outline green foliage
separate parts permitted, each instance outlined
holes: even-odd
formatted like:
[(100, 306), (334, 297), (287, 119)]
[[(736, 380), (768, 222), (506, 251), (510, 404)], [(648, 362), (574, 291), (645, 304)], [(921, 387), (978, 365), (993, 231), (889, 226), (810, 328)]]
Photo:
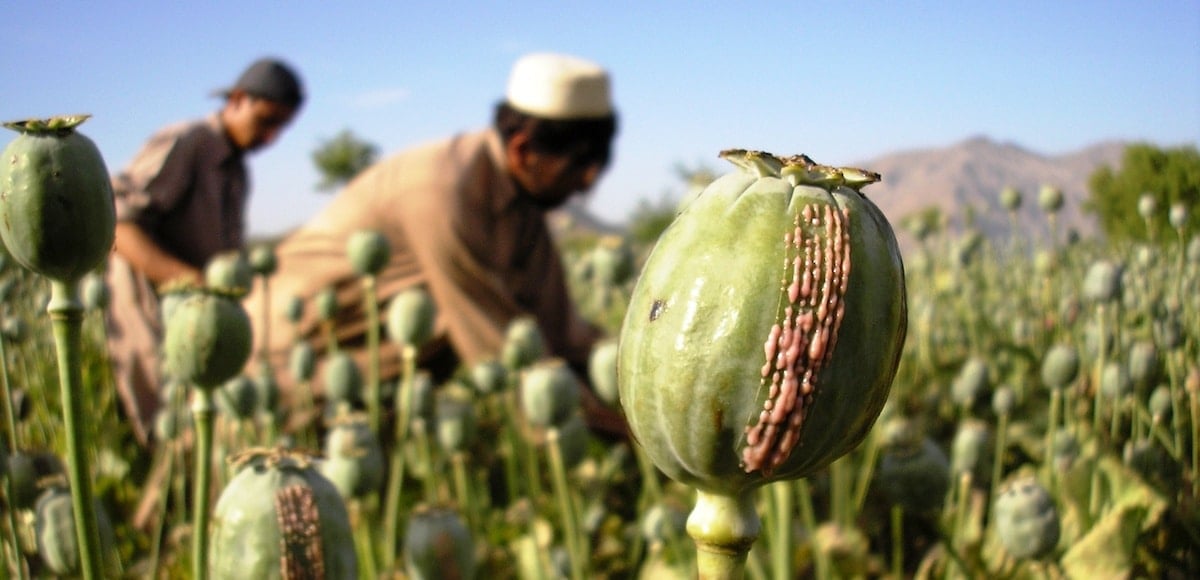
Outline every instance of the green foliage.
[[(1171, 228), (1168, 222), (1168, 214), (1172, 206), (1178, 204), (1191, 208), (1200, 202), (1200, 152), (1193, 146), (1163, 149), (1147, 144), (1135, 144), (1126, 148), (1119, 171), (1105, 165), (1095, 171), (1089, 178), (1090, 197), (1084, 207), (1095, 214), (1110, 242), (1157, 240), (1175, 240), (1176, 236), (1167, 234)], [(1146, 193), (1153, 195), (1157, 202), (1154, 215), (1149, 225), (1137, 211), (1139, 199)], [(1200, 223), (1200, 217), (1191, 211), (1184, 231), (1185, 237), (1196, 231)]]
[(320, 191), (332, 191), (347, 183), (359, 173), (374, 163), (378, 155), (378, 146), (360, 138), (348, 129), (344, 129), (334, 138), (323, 141), (312, 153), (312, 159), (322, 177), (321, 181), (317, 186)]
[(645, 199), (639, 201), (637, 206), (630, 215), (628, 229), (629, 235), (635, 244), (645, 246), (652, 245), (675, 218), (677, 203), (671, 195), (663, 195), (655, 203)]

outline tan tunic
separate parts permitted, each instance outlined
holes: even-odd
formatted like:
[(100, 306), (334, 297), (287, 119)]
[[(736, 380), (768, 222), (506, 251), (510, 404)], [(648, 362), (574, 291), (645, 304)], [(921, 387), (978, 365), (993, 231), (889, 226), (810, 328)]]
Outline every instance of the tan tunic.
[[(248, 176), (241, 154), (232, 146), (221, 127), (216, 113), (203, 119), (168, 126), (151, 137), (124, 171), (114, 176), (113, 184), (118, 221), (135, 223), (169, 253), (200, 269), (214, 255), (243, 246), (245, 204), (248, 197)], [(153, 284), (114, 252), (108, 262), (108, 281), (113, 295), (108, 320), (109, 351), (119, 393), (138, 437), (144, 442), (159, 404), (160, 371), (158, 351), (162, 333), (158, 297)]]
[[(559, 255), (546, 225), (545, 213), (518, 194), (504, 167), (502, 143), (496, 131), (485, 130), (422, 146), (383, 160), (356, 178), (313, 220), (287, 237), (277, 246), (278, 269), (270, 281), (270, 349), (282, 385), (288, 385), (286, 358), (297, 330), (319, 350), (325, 346), (312, 298), (325, 288), (336, 287), (340, 311), (336, 323), (338, 347), (355, 353), (360, 362), (365, 361), (365, 319), (362, 284), (346, 257), (347, 240), (356, 230), (373, 229), (385, 234), (391, 245), (391, 259), (377, 278), (381, 316), (385, 316), (389, 298), (412, 285), (424, 284), (438, 307), (434, 340), (420, 353), (423, 366), (438, 365), (443, 373), (459, 361), (470, 364), (499, 355), (508, 323), (520, 315), (536, 316), (550, 352), (582, 368), (599, 331), (580, 317), (570, 300)], [(381, 330), (383, 379), (398, 375), (399, 352)], [(258, 286), (244, 304), (256, 328), (256, 353), (261, 346), (262, 291)], [(303, 319), (295, 329), (285, 317), (285, 306), (293, 295), (306, 301)]]

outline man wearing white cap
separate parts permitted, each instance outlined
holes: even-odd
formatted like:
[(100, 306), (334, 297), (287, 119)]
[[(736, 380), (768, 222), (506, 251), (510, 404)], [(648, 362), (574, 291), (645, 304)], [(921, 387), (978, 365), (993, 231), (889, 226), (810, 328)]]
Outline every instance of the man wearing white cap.
[[(499, 356), (508, 324), (520, 316), (534, 315), (545, 339), (548, 355), (563, 358), (583, 376), (591, 347), (601, 332), (580, 317), (569, 297), (560, 257), (545, 222), (546, 212), (593, 186), (607, 165), (617, 124), (606, 70), (586, 60), (557, 54), (532, 54), (519, 59), (512, 69), (504, 101), (496, 106), (493, 127), (420, 146), (389, 158), (362, 172), (317, 216), (277, 245), (278, 268), (270, 285), (273, 328), (289, 328), (283, 308), (293, 296), (310, 302), (322, 289), (335, 288), (339, 307), (335, 323), (339, 350), (351, 352), (365, 363), (365, 322), (362, 285), (346, 257), (347, 239), (358, 230), (371, 229), (386, 235), (391, 247), (390, 259), (376, 280), (381, 305), (404, 289), (423, 284), (437, 305), (434, 339), (420, 353), (419, 364), (438, 379), (447, 377), (459, 366)], [(594, 430), (623, 435), (624, 419), (585, 390), (583, 394), (585, 419)], [(297, 329), (321, 353), (327, 348), (314, 308), (309, 306)], [(270, 350), (275, 369), (285, 369), (293, 333), (272, 331)], [(400, 362), (395, 346), (384, 339), (381, 376), (397, 376)], [(245, 303), (252, 320), (258, 324), (262, 289), (255, 289)], [(287, 372), (278, 372), (285, 399), (289, 399)]]

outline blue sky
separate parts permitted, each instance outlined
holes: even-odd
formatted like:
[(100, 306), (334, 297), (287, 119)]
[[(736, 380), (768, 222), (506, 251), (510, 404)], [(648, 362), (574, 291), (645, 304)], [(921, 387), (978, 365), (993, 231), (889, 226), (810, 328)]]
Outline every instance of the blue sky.
[(1200, 145), (1200, 1), (1001, 2), (830, 2), (806, 8), (802, 2), (717, 3), (701, 2), (417, 2), (213, 1), (193, 4), (135, 1), (79, 2), (15, 0), (5, 3), (4, 51), (0, 52), (0, 120), (83, 112), (94, 114), (82, 131), (97, 142), (112, 172), (123, 168), (149, 134), (164, 124), (208, 114), (220, 104), (208, 94), (232, 81), (246, 64), (263, 54), (284, 57), (301, 71), (311, 96), (300, 117), (276, 145), (250, 159), (255, 186), (249, 216), (252, 233), (272, 234), (304, 222), (331, 198), (314, 190), (318, 177), (309, 156), (321, 141), (347, 128), (379, 146), (383, 154), (487, 124), (513, 61), (528, 51), (560, 51), (587, 57), (609, 67), (622, 122), (613, 165), (588, 200), (589, 208), (610, 221), (624, 220), (639, 201), (683, 190), (674, 168), (680, 164), (725, 170), (716, 153), (734, 147), (807, 154), (821, 162), (847, 165), (899, 149), (941, 147), (981, 134), (1047, 154), (1065, 153), (1106, 139), (1141, 140), (1163, 146)]

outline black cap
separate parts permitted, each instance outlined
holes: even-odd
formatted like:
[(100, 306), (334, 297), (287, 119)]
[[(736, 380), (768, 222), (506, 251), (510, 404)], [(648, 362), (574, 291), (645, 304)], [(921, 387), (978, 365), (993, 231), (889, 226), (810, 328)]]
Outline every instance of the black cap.
[(300, 105), (304, 98), (303, 88), (300, 79), (293, 69), (279, 60), (264, 58), (254, 62), (240, 75), (233, 87), (221, 92), (226, 96), (234, 90), (241, 90), (252, 96), (295, 107)]

